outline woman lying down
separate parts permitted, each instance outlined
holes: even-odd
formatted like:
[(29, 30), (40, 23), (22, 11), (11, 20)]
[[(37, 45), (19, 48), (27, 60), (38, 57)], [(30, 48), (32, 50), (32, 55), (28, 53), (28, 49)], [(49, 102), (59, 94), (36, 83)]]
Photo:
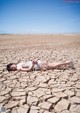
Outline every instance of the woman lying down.
[(35, 61), (30, 61), (18, 63), (10, 63), (7, 65), (7, 69), (9, 72), (12, 71), (18, 71), (16, 70), (21, 71), (27, 71), (25, 72), (34, 71), (43, 70), (44, 71), (54, 69), (64, 69), (64, 66), (66, 70), (66, 67), (74, 69), (74, 66), (72, 61), (60, 62), (48, 63), (50, 62), (38, 60), (33, 60)]

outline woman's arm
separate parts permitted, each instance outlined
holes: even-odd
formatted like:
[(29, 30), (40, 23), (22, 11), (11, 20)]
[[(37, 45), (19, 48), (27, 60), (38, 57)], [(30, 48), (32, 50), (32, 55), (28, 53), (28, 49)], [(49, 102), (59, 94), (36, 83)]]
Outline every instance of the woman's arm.
[(20, 71), (24, 71), (27, 72), (31, 71), (32, 68), (21, 68)]
[(33, 66), (33, 64), (28, 68), (21, 68), (20, 71), (25, 71), (26, 72), (27, 71), (28, 72), (32, 70)]

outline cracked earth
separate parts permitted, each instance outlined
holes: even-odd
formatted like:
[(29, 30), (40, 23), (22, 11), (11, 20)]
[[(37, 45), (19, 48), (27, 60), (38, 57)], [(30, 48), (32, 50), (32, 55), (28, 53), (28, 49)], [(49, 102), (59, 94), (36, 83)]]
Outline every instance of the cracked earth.
[[(69, 40), (68, 41), (64, 41), (64, 36), (63, 36), (62, 40), (57, 40), (57, 42), (55, 37), (54, 40), (49, 39), (50, 36), (48, 36), (46, 42), (45, 41), (45, 36), (42, 41), (37, 39), (36, 41), (33, 37), (27, 38), (22, 36), (21, 35), (19, 40), (19, 36), (15, 36), (1, 35), (0, 38), (0, 106), (4, 106), (7, 108), (6, 113), (80, 113), (80, 42), (79, 44), (80, 40), (79, 38), (77, 42), (75, 37), (74, 37), (70, 39), (65, 38), (65, 40)], [(10, 72), (10, 73), (5, 70), (5, 67), (8, 63), (13, 62), (18, 62), (23, 61), (32, 60), (35, 59), (47, 60), (51, 62), (61, 61), (68, 60), (72, 60), (74, 63), (75, 70), (71, 69), (63, 70), (56, 70), (58, 69), (52, 70), (42, 71), (24, 72)]]

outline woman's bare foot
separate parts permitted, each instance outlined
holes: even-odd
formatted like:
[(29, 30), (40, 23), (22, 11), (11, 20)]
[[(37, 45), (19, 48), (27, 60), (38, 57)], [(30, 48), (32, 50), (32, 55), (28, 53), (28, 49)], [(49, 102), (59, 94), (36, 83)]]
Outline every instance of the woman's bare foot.
[(74, 65), (72, 61), (70, 61), (70, 67), (71, 69), (75, 69)]

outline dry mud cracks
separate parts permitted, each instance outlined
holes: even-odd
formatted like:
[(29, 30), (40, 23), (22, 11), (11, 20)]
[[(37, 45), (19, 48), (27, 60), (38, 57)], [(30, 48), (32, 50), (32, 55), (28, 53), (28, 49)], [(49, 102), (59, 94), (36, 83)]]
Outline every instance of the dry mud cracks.
[[(5, 46), (1, 47), (0, 52), (0, 106), (4, 106), (7, 108), (6, 113), (80, 113), (80, 48), (78, 47), (71, 47), (69, 48), (63, 47), (55, 49), (54, 47), (49, 49), (46, 49), (46, 47), (42, 49), (36, 47), (34, 48), (16, 48), (18, 49), (13, 48), (11, 49), (7, 44), (7, 48), (6, 50)], [(66, 70), (51, 70), (40, 72), (41, 71), (27, 72), (12, 72), (8, 73), (7, 71), (3, 71), (3, 69), (7, 63), (12, 62), (16, 62), (20, 60), (23, 61), (31, 59), (35, 59), (36, 58), (43, 60), (48, 60), (51, 62), (63, 60), (74, 60), (75, 70), (70, 69)]]

